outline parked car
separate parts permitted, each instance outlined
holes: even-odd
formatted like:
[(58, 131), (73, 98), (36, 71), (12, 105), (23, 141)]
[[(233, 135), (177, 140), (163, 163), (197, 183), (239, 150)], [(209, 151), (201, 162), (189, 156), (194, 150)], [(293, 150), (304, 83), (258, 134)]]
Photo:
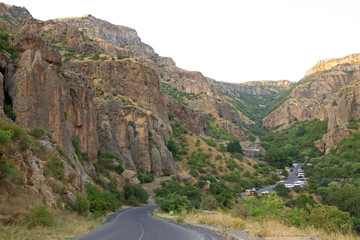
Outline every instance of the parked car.
[(262, 192), (260, 193), (262, 194), (269, 194), (269, 191), (264, 191)]
[(293, 188), (294, 186), (294, 184), (285, 184), (285, 187), (288, 188)]
[(283, 180), (279, 181), (279, 183), (286, 183), (284, 182), (286, 181)]

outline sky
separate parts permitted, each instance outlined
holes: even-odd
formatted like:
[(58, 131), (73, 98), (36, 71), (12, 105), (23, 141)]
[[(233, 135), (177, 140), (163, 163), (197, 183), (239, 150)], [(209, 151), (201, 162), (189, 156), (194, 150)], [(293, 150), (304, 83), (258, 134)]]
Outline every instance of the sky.
[(200, 71), (206, 76), (220, 81), (236, 83), (255, 80), (284, 80), (299, 81), (308, 69), (315, 65), (317, 61), (322, 59), (343, 57), (347, 55), (360, 52), (360, 33), (359, 29), (360, 17), (360, 0), (354, 0), (125, 0), (85, 0), (5, 0), (4, 3), (25, 7), (29, 10), (33, 17), (41, 20), (45, 20), (62, 17), (81, 16), (88, 14), (115, 24), (127, 26), (135, 29), (142, 41), (152, 46), (159, 55), (173, 58), (178, 67), (188, 70)]

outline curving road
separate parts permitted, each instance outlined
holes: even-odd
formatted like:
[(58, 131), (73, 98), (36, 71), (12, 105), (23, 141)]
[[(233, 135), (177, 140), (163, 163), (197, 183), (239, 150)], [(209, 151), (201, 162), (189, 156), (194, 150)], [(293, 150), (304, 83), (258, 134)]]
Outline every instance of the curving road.
[(151, 209), (156, 207), (156, 205), (148, 205), (145, 206), (130, 208), (122, 210), (111, 215), (109, 217), (105, 223), (96, 229), (75, 239), (76, 240), (211, 240), (226, 239), (210, 231), (195, 228), (170, 222), (151, 216), (149, 212)]
[[(297, 174), (298, 170), (296, 168), (294, 171), (289, 173), (289, 176), (288, 176), (283, 184), (294, 184), (297, 180), (298, 182)], [(257, 190), (257, 193), (262, 193), (260, 192), (269, 191), (267, 192), (272, 193), (276, 192), (272, 189), (280, 183), (278, 181), (276, 184), (264, 187)]]

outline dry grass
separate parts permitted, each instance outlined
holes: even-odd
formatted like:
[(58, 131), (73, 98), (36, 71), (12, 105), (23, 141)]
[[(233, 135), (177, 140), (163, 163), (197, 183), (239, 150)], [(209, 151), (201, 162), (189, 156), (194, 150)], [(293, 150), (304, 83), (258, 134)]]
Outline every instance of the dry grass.
[[(183, 212), (180, 214), (186, 221), (215, 226), (225, 231), (231, 229), (231, 230), (248, 231), (251, 233), (251, 237), (257, 238), (258, 237), (277, 240), (308, 239), (341, 240), (359, 240), (360, 238), (358, 235), (350, 233), (351, 234), (344, 235), (340, 233), (332, 233), (330, 234), (320, 230), (309, 227), (305, 229), (301, 229), (285, 225), (275, 219), (267, 219), (259, 221), (251, 219), (245, 219), (233, 217), (230, 213), (226, 213), (217, 211), (211, 212), (208, 211), (202, 212), (197, 211), (188, 213)], [(176, 218), (176, 216), (161, 213), (157, 215), (166, 218)]]
[(40, 239), (45, 240), (62, 239), (72, 239), (78, 236), (88, 232), (94, 229), (102, 223), (105, 219), (105, 217), (102, 217), (95, 219), (91, 217), (83, 217), (71, 212), (67, 211), (61, 211), (57, 210), (55, 214), (55, 221), (54, 226), (50, 227), (37, 227), (30, 229), (25, 225), (17, 224), (13, 224), (8, 226), (0, 225), (0, 239), (25, 240), (36, 240)]
[(53, 225), (49, 227), (39, 227), (29, 228), (27, 219), (27, 215), (37, 207), (43, 205), (43, 200), (37, 189), (25, 186), (16, 186), (12, 184), (5, 179), (0, 180), (0, 215), (10, 215), (12, 218), (12, 224), (6, 226), (0, 223), (0, 240), (10, 239), (14, 240), (41, 239), (47, 240), (48, 239), (70, 239), (90, 231), (100, 225), (105, 219), (105, 217), (101, 217), (97, 219), (90, 217), (79, 216), (78, 214), (68, 211), (70, 210), (48, 209), (54, 217)]

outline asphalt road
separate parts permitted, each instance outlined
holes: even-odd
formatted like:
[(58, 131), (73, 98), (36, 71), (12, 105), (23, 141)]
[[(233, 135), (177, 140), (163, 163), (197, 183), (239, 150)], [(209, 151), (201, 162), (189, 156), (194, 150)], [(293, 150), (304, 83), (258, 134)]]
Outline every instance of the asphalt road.
[(213, 232), (205, 230), (169, 222), (162, 219), (156, 218), (150, 215), (149, 211), (157, 206), (153, 205), (146, 205), (148, 206), (135, 207), (122, 210), (111, 215), (104, 224), (92, 231), (75, 239), (76, 240), (211, 240), (226, 239), (218, 235)]
[[(289, 175), (285, 181), (286, 182), (281, 184), (294, 184), (297, 180), (298, 182), (297, 174), (298, 170), (296, 168), (294, 171), (289, 173)], [(275, 191), (273, 189), (275, 186), (279, 184), (279, 181), (278, 183), (261, 188), (258, 191), (257, 189), (257, 193), (262, 193), (260, 192), (268, 191), (270, 193), (274, 193)]]

